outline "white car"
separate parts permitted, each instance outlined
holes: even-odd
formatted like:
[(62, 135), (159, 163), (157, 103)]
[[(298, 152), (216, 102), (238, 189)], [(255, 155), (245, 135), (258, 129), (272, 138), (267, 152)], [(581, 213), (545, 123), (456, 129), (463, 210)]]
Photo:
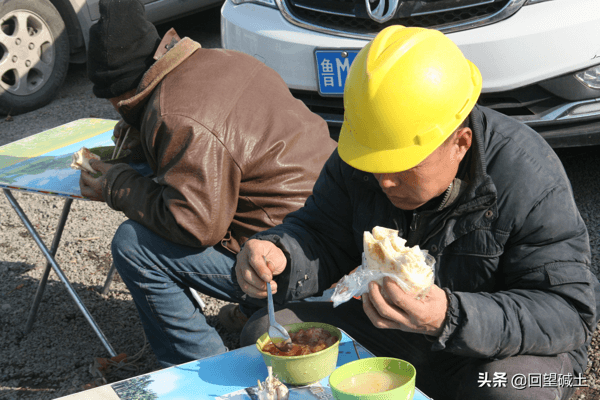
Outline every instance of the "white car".
[(479, 103), (523, 121), (541, 134), (553, 147), (564, 147), (600, 144), (600, 0), (271, 0), (227, 0), (221, 10), (222, 46), (252, 55), (274, 69), (283, 77), (293, 94), (326, 120), (332, 128), (333, 138), (339, 131), (343, 116), (342, 92), (349, 65), (358, 51), (384, 27), (394, 24), (432, 28), (442, 31), (458, 45), (466, 56), (479, 67), (483, 77), (483, 88)]
[[(69, 62), (86, 62), (86, 51), (90, 26), (100, 18), (98, 0), (0, 0), (0, 115), (15, 115), (39, 108), (51, 101), (62, 84), (66, 76)], [(146, 16), (152, 23), (158, 23), (208, 8), (220, 5), (224, 0), (140, 0), (146, 9)]]

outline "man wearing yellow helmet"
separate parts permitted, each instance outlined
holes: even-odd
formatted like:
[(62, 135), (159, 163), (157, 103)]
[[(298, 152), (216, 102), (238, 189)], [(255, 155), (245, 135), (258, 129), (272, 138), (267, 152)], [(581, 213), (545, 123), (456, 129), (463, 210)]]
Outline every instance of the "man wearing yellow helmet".
[[(591, 256), (587, 229), (578, 212), (566, 173), (554, 152), (535, 131), (510, 118), (475, 104), (481, 90), (481, 74), (449, 39), (437, 31), (396, 26), (386, 28), (357, 55), (349, 73), (344, 93), (345, 117), (337, 151), (330, 157), (303, 208), (286, 216), (282, 224), (252, 237), (238, 255), (235, 271), (242, 290), (251, 297), (265, 298), (265, 282), (272, 282), (276, 302), (286, 307), (278, 311), (277, 322), (324, 321), (342, 328), (378, 356), (394, 356), (411, 362), (417, 368), (417, 386), (434, 399), (568, 399), (578, 385), (585, 385), (587, 346), (598, 321), (599, 281), (589, 270)], [(363, 233), (378, 225), (398, 230), (409, 246), (417, 245), (435, 258), (435, 283), (424, 299), (416, 300), (387, 278), (382, 285), (372, 283), (361, 301), (352, 300), (335, 308), (327, 302), (294, 302), (323, 292), (361, 263)], [(242, 333), (241, 345), (250, 344), (267, 329), (264, 309), (252, 317)]]

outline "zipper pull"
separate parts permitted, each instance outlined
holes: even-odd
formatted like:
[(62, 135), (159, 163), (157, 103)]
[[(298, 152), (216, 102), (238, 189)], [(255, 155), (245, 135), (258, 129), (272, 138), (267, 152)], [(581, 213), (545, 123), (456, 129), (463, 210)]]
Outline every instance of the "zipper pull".
[(410, 230), (414, 232), (415, 231), (417, 230), (418, 224), (418, 220), (420, 216), (419, 213), (418, 215), (415, 209), (413, 212), (412, 222), (411, 220)]
[(398, 236), (402, 238), (403, 238), (404, 234), (403, 228), (399, 226), (398, 222), (396, 218), (392, 218), (392, 220), (394, 223), (395, 227), (398, 232)]

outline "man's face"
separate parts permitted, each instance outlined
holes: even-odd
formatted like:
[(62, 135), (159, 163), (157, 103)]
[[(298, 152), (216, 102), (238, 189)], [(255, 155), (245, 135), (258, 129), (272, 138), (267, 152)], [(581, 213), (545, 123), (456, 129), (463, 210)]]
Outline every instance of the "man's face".
[(470, 128), (462, 128), (455, 133), (431, 154), (417, 166), (405, 171), (394, 173), (374, 174), (380, 186), (393, 205), (403, 210), (413, 210), (423, 205), (432, 199), (442, 194), (448, 187), (455, 177), (460, 163), (464, 157), (471, 144), (472, 133)]

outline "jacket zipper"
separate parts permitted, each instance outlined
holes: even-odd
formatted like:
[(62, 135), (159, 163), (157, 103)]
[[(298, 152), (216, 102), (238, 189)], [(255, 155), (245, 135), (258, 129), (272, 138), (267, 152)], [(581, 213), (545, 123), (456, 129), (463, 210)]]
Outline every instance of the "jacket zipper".
[(416, 212), (414, 209), (412, 217), (412, 220), (409, 226), (409, 231), (407, 237), (407, 245), (414, 246), (418, 241), (418, 237), (417, 230), (419, 229), (420, 225), (420, 223), (419, 225), (421, 215)]
[[(421, 220), (423, 219), (424, 215), (423, 213), (417, 213), (415, 209), (413, 212), (412, 220), (409, 229), (409, 233), (407, 238), (407, 242), (412, 246), (420, 243), (420, 246), (426, 242), (434, 236), (441, 230), (442, 230), (445, 224), (445, 221), (438, 225), (434, 231), (424, 232), (422, 228), (423, 224)], [(430, 223), (431, 218), (427, 219), (429, 212), (425, 212), (425, 217)], [(424, 233), (428, 233), (425, 237)]]
[(418, 226), (418, 220), (420, 217), (420, 216), (416, 211), (413, 211), (413, 215), (410, 227), (410, 229), (413, 233), (414, 232), (417, 230)]

